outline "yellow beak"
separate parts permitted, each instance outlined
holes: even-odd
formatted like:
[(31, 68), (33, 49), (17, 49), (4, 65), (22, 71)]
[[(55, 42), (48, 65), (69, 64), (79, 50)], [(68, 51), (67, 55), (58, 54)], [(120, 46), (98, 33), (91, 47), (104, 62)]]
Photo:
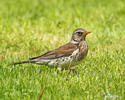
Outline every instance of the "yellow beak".
[(86, 36), (87, 35), (92, 32), (90, 31), (85, 32)]

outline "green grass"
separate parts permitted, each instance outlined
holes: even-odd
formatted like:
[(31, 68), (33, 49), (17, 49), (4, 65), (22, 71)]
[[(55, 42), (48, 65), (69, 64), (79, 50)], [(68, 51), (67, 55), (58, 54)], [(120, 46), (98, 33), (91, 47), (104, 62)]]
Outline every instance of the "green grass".
[[(125, 100), (125, 0), (0, 0), (0, 100), (37, 100), (41, 90), (45, 85), (46, 87), (43, 93), (42, 100)], [(76, 66), (77, 71), (78, 69), (78, 74), (70, 74), (66, 71), (57, 73), (57, 70), (53, 68), (53, 69), (43, 65), (43, 66), (31, 64), (18, 65), (16, 66), (11, 65), (11, 63), (29, 59), (28, 58), (41, 55), (41, 54), (60, 46), (66, 43), (70, 40), (73, 30), (79, 27), (84, 28), (93, 32), (93, 33), (87, 36), (87, 40), (89, 47), (89, 51), (87, 56), (82, 63)], [(112, 96), (107, 96), (110, 94)]]

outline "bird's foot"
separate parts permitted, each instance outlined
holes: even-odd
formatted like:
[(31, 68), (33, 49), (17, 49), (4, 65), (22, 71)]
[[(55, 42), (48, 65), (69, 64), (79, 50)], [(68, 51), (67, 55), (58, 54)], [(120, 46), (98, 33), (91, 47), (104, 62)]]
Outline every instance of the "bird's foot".
[(75, 72), (76, 72), (75, 68), (71, 67), (63, 67), (65, 68), (61, 68), (58, 70), (65, 71), (63, 70), (68, 71), (69, 69), (69, 71), (74, 73)]

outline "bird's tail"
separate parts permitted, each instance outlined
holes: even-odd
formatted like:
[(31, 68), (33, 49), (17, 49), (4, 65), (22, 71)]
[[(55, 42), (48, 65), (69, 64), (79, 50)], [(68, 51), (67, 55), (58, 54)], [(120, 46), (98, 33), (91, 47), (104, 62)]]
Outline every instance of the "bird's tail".
[(33, 63), (33, 61), (28, 60), (30, 61), (25, 61), (13, 63), (13, 65), (22, 64), (29, 63)]

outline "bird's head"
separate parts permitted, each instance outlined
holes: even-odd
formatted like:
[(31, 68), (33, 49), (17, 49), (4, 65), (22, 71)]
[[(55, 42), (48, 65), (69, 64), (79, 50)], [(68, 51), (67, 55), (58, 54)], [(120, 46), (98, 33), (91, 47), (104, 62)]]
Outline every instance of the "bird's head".
[(73, 43), (77, 42), (76, 43), (81, 41), (84, 40), (85, 40), (86, 36), (87, 35), (92, 32), (88, 31), (84, 30), (86, 29), (79, 28), (77, 29), (76, 29), (73, 33), (72, 37), (71, 42), (75, 42)]

